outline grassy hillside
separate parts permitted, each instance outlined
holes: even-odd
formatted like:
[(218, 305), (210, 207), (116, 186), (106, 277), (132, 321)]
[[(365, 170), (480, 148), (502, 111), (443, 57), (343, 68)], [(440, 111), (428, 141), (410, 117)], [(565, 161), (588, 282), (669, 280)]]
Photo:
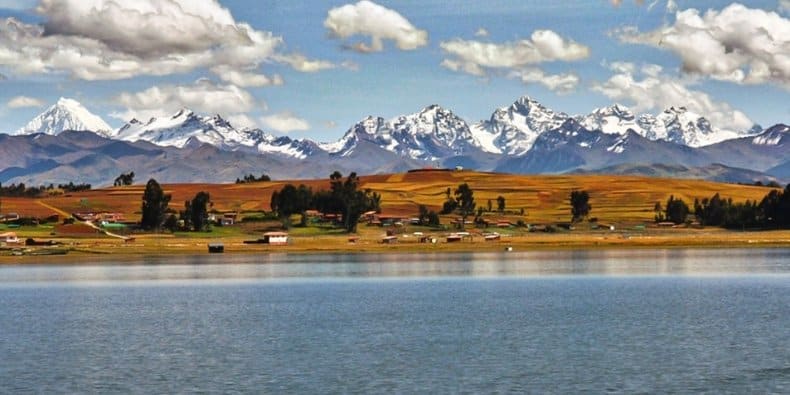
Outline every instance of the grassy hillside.
[[(568, 195), (575, 188), (590, 192), (591, 216), (606, 222), (630, 223), (652, 221), (655, 201), (665, 202), (671, 193), (691, 203), (694, 198), (705, 198), (717, 193), (737, 201), (760, 199), (769, 192), (768, 188), (679, 179), (651, 178), (636, 176), (598, 175), (517, 175), (460, 171), (444, 172), (434, 171), (368, 176), (361, 177), (363, 187), (381, 193), (383, 198), (383, 209), (387, 214), (414, 215), (420, 203), (438, 211), (445, 198), (445, 190), (466, 182), (473, 188), (478, 206), (486, 207), (489, 198), (496, 208), (496, 196), (504, 195), (510, 218), (521, 218), (530, 223), (569, 221)], [(138, 219), (144, 184), (129, 187), (117, 187), (38, 199), (2, 198), (2, 213), (17, 212), (23, 215), (45, 216), (57, 213), (91, 210), (123, 211), (129, 219)], [(316, 189), (328, 188), (328, 178), (320, 180), (279, 181), (248, 184), (169, 184), (162, 187), (173, 196), (170, 206), (177, 210), (182, 209), (184, 202), (200, 191), (210, 192), (215, 209), (222, 211), (253, 211), (268, 210), (271, 193), (289, 182), (296, 184), (304, 183)], [(527, 214), (523, 217), (518, 214), (522, 207)]]

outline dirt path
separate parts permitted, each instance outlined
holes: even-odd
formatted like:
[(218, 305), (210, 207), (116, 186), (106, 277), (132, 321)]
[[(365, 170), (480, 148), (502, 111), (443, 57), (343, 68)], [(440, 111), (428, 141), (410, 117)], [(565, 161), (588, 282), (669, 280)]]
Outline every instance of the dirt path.
[[(128, 240), (131, 238), (126, 236), (116, 234), (108, 231), (95, 224), (91, 221), (79, 221), (82, 223), (108, 236), (124, 240)], [(71, 214), (64, 211), (48, 204), (40, 200), (36, 200), (36, 203), (61, 215), (65, 218), (72, 218)]]
[(72, 215), (62, 210), (48, 204), (40, 200), (36, 200), (37, 204), (44, 207), (57, 213), (65, 218), (70, 218), (71, 216)]

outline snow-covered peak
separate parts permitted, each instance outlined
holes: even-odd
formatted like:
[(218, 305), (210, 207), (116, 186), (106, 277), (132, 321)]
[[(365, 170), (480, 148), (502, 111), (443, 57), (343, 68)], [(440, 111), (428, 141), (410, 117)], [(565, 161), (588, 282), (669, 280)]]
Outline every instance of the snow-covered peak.
[(224, 148), (250, 144), (246, 136), (237, 130), (227, 121), (218, 115), (212, 116), (201, 116), (186, 108), (179, 110), (170, 117), (151, 118), (148, 122), (144, 123), (134, 119), (123, 126), (116, 131), (116, 138), (128, 141), (135, 141), (142, 140), (151, 142), (158, 145), (182, 147), (195, 142), (205, 143)]
[(752, 143), (756, 145), (777, 146), (785, 143), (785, 139), (790, 139), (790, 126), (782, 124), (777, 124), (764, 132), (756, 136), (752, 139)]
[(547, 131), (558, 128), (569, 118), (567, 114), (551, 110), (529, 96), (523, 96), (509, 106), (500, 108), (494, 112), (489, 120), (477, 123), (471, 128), (475, 138), (487, 152), (498, 153), (504, 153), (510, 155), (520, 155), (526, 153), (531, 147), (539, 135)]
[(245, 140), (242, 146), (254, 148), (255, 151), (264, 154), (276, 154), (299, 159), (304, 159), (322, 151), (318, 144), (306, 139), (293, 139), (287, 136), (274, 136), (258, 129), (245, 129), (240, 132), (245, 136)]
[(15, 134), (19, 135), (24, 134), (29, 134), (42, 133), (50, 135), (56, 135), (66, 130), (89, 131), (97, 133), (102, 135), (109, 136), (112, 129), (103, 119), (87, 110), (82, 104), (75, 100), (66, 98), (60, 98), (54, 105), (33, 119), (24, 127), (18, 130)]
[(619, 104), (615, 104), (609, 107), (597, 108), (587, 115), (582, 117), (577, 117), (580, 123), (586, 128), (590, 130), (599, 130), (608, 134), (624, 134), (629, 130), (639, 130), (635, 115), (626, 107)]
[(654, 128), (655, 139), (660, 139), (676, 143), (693, 147), (699, 147), (709, 145), (729, 139), (741, 137), (738, 133), (731, 131), (714, 128), (707, 119), (700, 115), (690, 111), (683, 107), (671, 107), (655, 117), (658, 121)]

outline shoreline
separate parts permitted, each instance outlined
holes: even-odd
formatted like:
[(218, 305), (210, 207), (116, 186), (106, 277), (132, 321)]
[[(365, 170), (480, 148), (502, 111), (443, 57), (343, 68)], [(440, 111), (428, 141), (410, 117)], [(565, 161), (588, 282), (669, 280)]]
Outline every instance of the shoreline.
[[(790, 248), (790, 230), (741, 232), (715, 230), (711, 232), (682, 231), (675, 234), (658, 233), (630, 234), (606, 234), (594, 233), (521, 235), (506, 237), (494, 242), (478, 240), (449, 243), (426, 244), (407, 238), (395, 244), (382, 244), (375, 238), (366, 238), (354, 244), (347, 242), (347, 236), (297, 237), (292, 244), (281, 246), (255, 245), (244, 244), (242, 238), (211, 238), (177, 239), (166, 237), (154, 237), (142, 238), (134, 243), (126, 243), (100, 238), (63, 240), (63, 245), (52, 247), (40, 247), (38, 251), (50, 249), (69, 250), (66, 255), (29, 255), (17, 256), (5, 255), (6, 251), (0, 252), (0, 266), (29, 265), (78, 265), (85, 264), (98, 265), (127, 264), (133, 261), (171, 259), (200, 256), (297, 256), (377, 254), (447, 254), (483, 252), (487, 253), (500, 252), (506, 253), (509, 247), (515, 253), (529, 251), (618, 250), (663, 249), (721, 249), (744, 248)], [(226, 247), (224, 253), (208, 253), (207, 244), (216, 242), (221, 243)], [(30, 248), (19, 245), (20, 249)]]

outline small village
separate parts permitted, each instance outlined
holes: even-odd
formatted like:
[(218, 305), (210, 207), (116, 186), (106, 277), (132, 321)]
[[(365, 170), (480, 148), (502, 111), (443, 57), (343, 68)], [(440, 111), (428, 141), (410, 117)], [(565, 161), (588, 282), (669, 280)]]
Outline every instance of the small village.
[[(713, 245), (732, 243), (764, 245), (790, 243), (790, 235), (780, 231), (789, 194), (774, 186), (747, 186), (676, 180), (669, 184), (661, 179), (615, 176), (526, 176), (431, 168), (387, 175), (359, 176), (335, 172), (326, 180), (273, 181), (267, 176), (250, 176), (234, 184), (160, 184), (152, 178), (144, 185), (134, 185), (130, 176), (125, 185), (96, 189), (84, 186), (65, 192), (40, 187), (36, 196), (14, 186), (7, 188), (25, 196), (0, 197), (0, 256), (177, 254), (295, 252), (446, 251), (507, 251), (541, 248)], [(744, 202), (719, 197), (731, 193)], [(694, 192), (675, 195), (672, 189)], [(739, 232), (749, 228), (760, 233)]]

